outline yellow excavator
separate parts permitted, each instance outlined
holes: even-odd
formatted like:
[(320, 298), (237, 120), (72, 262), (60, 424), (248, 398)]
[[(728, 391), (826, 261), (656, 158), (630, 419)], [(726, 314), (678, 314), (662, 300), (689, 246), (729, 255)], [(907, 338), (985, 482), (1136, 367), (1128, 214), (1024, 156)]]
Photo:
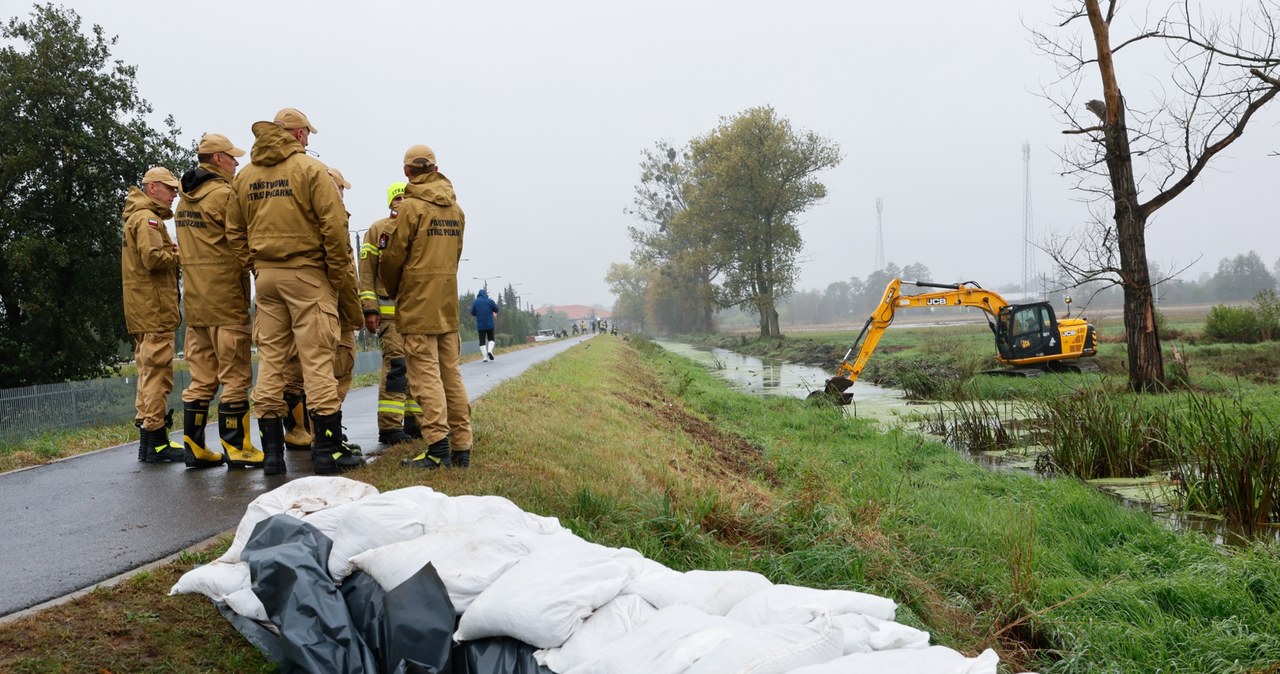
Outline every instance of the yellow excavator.
[[(995, 336), (998, 362), (1012, 367), (991, 372), (999, 374), (1034, 376), (1047, 370), (1080, 371), (1097, 371), (1094, 363), (1085, 364), (1078, 359), (1096, 355), (1097, 345), (1095, 327), (1082, 318), (1058, 318), (1048, 302), (1010, 304), (997, 293), (983, 289), (971, 280), (956, 285), (894, 279), (887, 286), (881, 301), (846, 354), (835, 377), (826, 381), (825, 393), (847, 398), (846, 390), (857, 380), (888, 326), (892, 323), (898, 310), (906, 308), (977, 307), (986, 313), (989, 325)], [(911, 294), (902, 294), (903, 284), (934, 290)]]

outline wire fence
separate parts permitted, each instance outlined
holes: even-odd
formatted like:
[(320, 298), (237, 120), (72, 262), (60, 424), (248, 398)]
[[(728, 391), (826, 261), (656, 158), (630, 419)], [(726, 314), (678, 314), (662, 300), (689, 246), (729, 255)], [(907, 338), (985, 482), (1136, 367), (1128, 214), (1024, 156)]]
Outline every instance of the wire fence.
[[(71, 429), (132, 422), (135, 418), (136, 375), (100, 379), (0, 389), (0, 441), (7, 441), (52, 430)], [(174, 371), (174, 384), (168, 400), (169, 407), (179, 411), (177, 417), (180, 424), (183, 390), (190, 384), (190, 374), (187, 370)], [(377, 351), (363, 351), (356, 354), (354, 374), (380, 371), (382, 354)], [(254, 375), (256, 380), (258, 363), (254, 363)]]

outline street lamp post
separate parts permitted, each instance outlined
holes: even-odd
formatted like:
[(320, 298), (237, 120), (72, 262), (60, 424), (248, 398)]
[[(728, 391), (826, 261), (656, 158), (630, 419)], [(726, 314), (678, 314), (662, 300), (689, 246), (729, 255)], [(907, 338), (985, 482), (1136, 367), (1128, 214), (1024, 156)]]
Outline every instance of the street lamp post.
[(487, 291), (487, 283), (489, 279), (501, 278), (501, 274), (488, 277), (471, 277), (475, 280), (482, 280), (484, 289)]

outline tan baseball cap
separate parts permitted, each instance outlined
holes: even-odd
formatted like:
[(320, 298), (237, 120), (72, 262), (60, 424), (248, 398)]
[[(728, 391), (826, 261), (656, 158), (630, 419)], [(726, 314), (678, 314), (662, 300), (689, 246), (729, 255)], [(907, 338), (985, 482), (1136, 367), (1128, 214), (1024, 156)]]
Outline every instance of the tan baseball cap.
[(312, 133), (318, 133), (318, 130), (310, 122), (306, 115), (296, 108), (285, 108), (277, 112), (274, 119), (274, 123), (282, 126), (288, 130), (303, 128), (307, 128)]
[(406, 152), (404, 158), (404, 165), (409, 166), (428, 166), (436, 164), (436, 158), (433, 150), (426, 145), (418, 144), (410, 147)]
[(328, 168), (328, 173), (334, 180), (336, 184), (344, 189), (351, 189), (352, 185), (346, 180), (341, 171), (335, 168)]
[(180, 183), (168, 169), (163, 167), (153, 167), (146, 171), (141, 182), (143, 185), (153, 182), (159, 182), (174, 188), (180, 188)]
[(236, 147), (225, 135), (216, 133), (208, 133), (203, 135), (199, 143), (197, 151), (198, 154), (212, 154), (220, 152), (227, 154), (233, 157), (241, 157), (245, 155), (245, 151)]

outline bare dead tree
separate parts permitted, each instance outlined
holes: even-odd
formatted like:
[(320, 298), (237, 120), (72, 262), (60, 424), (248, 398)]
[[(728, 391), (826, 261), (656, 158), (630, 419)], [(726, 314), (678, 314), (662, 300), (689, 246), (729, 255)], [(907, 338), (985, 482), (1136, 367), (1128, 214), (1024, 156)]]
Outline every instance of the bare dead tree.
[[(1048, 248), (1055, 262), (1077, 283), (1106, 280), (1122, 286), (1130, 387), (1136, 391), (1164, 390), (1164, 372), (1145, 245), (1146, 230), (1151, 215), (1187, 189), (1215, 156), (1239, 139), (1254, 116), (1280, 92), (1277, 0), (1246, 0), (1236, 17), (1215, 14), (1221, 2), (1178, 0), (1162, 15), (1147, 15), (1131, 21), (1123, 36), (1113, 36), (1112, 29), (1119, 5), (1118, 0), (1065, 0), (1057, 26), (1032, 32), (1037, 47), (1058, 63), (1060, 78), (1044, 91), (1067, 128), (1063, 132), (1081, 140), (1059, 154), (1066, 174), (1077, 176), (1076, 186), (1086, 201), (1110, 204), (1111, 222), (1098, 217), (1084, 236), (1060, 240)], [(1135, 64), (1151, 58), (1153, 52), (1164, 57), (1167, 72), (1160, 78), (1141, 80), (1155, 83), (1151, 89), (1128, 98), (1121, 92), (1116, 64), (1132, 56)], [(1102, 99), (1082, 94), (1087, 80), (1101, 84)]]

